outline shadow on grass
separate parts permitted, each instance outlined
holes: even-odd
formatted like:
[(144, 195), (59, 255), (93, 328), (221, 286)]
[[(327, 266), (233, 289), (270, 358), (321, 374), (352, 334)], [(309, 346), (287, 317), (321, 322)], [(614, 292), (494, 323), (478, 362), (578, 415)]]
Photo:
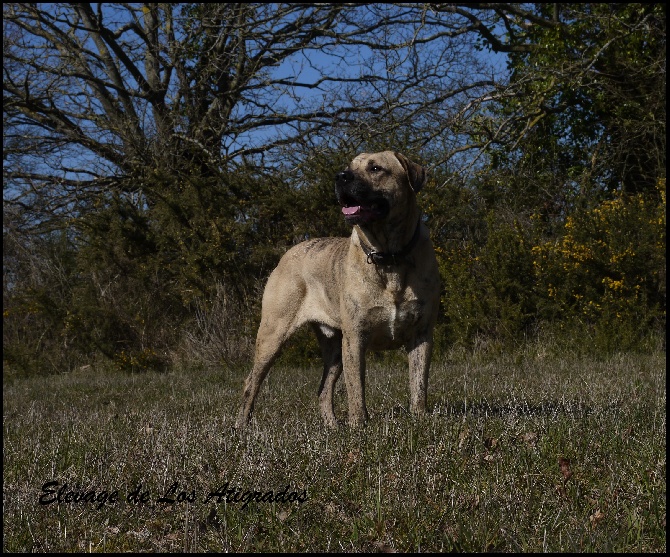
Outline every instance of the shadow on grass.
[(554, 416), (563, 415), (575, 418), (583, 418), (591, 414), (595, 411), (593, 407), (580, 401), (557, 401), (549, 400), (536, 403), (530, 403), (525, 401), (502, 403), (494, 402), (492, 403), (486, 400), (478, 400), (478, 401), (438, 403), (433, 408), (432, 415), (459, 416), (485, 416), (498, 417), (514, 415), (523, 416)]

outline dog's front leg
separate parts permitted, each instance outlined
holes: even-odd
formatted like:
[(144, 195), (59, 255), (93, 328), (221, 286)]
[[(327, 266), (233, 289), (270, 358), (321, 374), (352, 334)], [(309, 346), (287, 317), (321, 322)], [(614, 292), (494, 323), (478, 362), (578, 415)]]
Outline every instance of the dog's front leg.
[(363, 425), (368, 418), (365, 401), (365, 346), (360, 337), (354, 334), (346, 333), (343, 336), (342, 352), (343, 360), (343, 368), (347, 392), (348, 404), (349, 425), (354, 427)]
[(427, 399), (428, 376), (432, 351), (432, 335), (429, 333), (418, 335), (406, 347), (408, 352), (409, 368), (410, 392), (410, 411), (415, 415), (424, 415), (426, 411)]

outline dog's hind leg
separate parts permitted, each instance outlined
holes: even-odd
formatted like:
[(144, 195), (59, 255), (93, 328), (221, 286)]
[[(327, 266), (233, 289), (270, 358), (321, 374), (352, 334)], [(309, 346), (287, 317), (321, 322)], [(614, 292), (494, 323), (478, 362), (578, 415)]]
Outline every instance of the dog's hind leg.
[(242, 397), (242, 403), (237, 418), (235, 428), (242, 428), (246, 425), (251, 417), (256, 397), (263, 382), (286, 340), (290, 335), (285, 331), (273, 324), (270, 324), (270, 320), (263, 319), (259, 328), (256, 343), (254, 363), (252, 370), (245, 380)]
[(261, 322), (257, 334), (255, 350), (254, 364), (251, 372), (245, 381), (240, 409), (236, 421), (236, 427), (241, 428), (245, 426), (251, 417), (255, 401), (262, 383), (285, 342), (302, 323), (300, 316), (301, 303), (304, 298), (304, 284), (299, 281), (292, 280), (281, 282), (276, 269), (269, 278), (263, 297)]
[(334, 428), (338, 426), (334, 411), (333, 399), (335, 386), (342, 371), (342, 334), (340, 330), (331, 328), (324, 325), (314, 324), (313, 328), (316, 334), (321, 349), (323, 360), (323, 374), (318, 392), (320, 409), (323, 420), (328, 427)]

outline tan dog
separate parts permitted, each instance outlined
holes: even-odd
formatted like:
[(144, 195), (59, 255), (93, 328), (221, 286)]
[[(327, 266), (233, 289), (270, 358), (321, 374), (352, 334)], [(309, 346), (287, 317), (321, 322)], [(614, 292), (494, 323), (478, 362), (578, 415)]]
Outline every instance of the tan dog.
[(410, 410), (417, 415), (425, 414), (433, 331), (439, 305), (439, 274), (432, 244), (416, 203), (416, 194), (426, 183), (425, 169), (398, 153), (386, 152), (358, 155), (345, 170), (336, 175), (336, 194), (345, 219), (354, 226), (351, 238), (318, 238), (299, 243), (286, 253), (268, 279), (262, 302), (262, 316), (257, 336), (254, 366), (245, 383), (236, 427), (242, 427), (248, 422), (261, 384), (285, 341), (303, 324), (310, 323), (317, 334), (324, 361), (324, 369), (319, 391), (320, 410), (325, 423), (330, 426), (337, 426), (333, 405), (334, 387), (343, 369), (346, 384), (350, 425), (361, 425), (367, 418), (364, 385), (366, 351), (406, 347), (409, 357), (410, 379)]

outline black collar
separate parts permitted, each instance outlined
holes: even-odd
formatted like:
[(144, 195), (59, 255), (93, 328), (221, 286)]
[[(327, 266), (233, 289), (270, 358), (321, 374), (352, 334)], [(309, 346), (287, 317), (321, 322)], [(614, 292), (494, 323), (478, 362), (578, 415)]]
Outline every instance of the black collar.
[(402, 260), (414, 247), (417, 243), (420, 236), (421, 217), (419, 217), (413, 236), (407, 245), (399, 251), (394, 253), (388, 253), (375, 251), (372, 247), (368, 246), (363, 240), (359, 238), (361, 246), (367, 257), (367, 264), (384, 265), (398, 265)]

